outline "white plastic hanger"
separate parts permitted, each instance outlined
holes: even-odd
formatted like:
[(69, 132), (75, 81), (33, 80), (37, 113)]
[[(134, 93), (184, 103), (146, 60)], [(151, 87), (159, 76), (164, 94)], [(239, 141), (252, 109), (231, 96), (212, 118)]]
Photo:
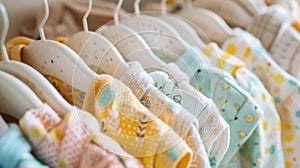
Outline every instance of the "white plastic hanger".
[(44, 32), (43, 27), (48, 17), (49, 13), (48, 4), (46, 0), (43, 0), (45, 8), (45, 12), (44, 17), (42, 21), (39, 26), (39, 32), (42, 39), (34, 42), (33, 42), (23, 49), (22, 56), (22, 60), (33, 67), (41, 73), (45, 75), (49, 75), (55, 77), (76, 88), (84, 92), (87, 92), (94, 79), (97, 74), (92, 71), (82, 60), (74, 51), (65, 45), (55, 41), (51, 40), (46, 40)]
[(162, 14), (158, 16), (160, 17), (159, 18), (163, 20), (169, 24), (176, 29), (177, 32), (183, 37), (186, 42), (193, 46), (197, 46), (198, 47), (203, 48), (206, 46), (204, 42), (200, 39), (196, 31), (182, 18), (177, 17), (166, 13), (166, 4), (167, 0), (161, 0), (161, 10)]
[(110, 41), (103, 36), (97, 33), (89, 31), (88, 28), (87, 18), (92, 8), (92, 0), (89, 0), (89, 7), (82, 20), (83, 22), (84, 31), (79, 32), (75, 34), (69, 38), (66, 44), (76, 52), (80, 55), (80, 56), (85, 62), (89, 66), (93, 65), (92, 69), (96, 68), (105, 72), (106, 73), (118, 78), (128, 69), (128, 66), (119, 52)]
[[(8, 53), (7, 55), (6, 49), (4, 45), (4, 41), (5, 41), (8, 30), (8, 18), (7, 13), (3, 4), (2, 3), (1, 1), (0, 4), (0, 10), (3, 20), (2, 25), (1, 23), (2, 27), (1, 29), (2, 29), (0, 42), (1, 44), (0, 43), (1, 51), (2, 55), (5, 55), (7, 59), (8, 57)], [(4, 119), (3, 120), (1, 113), (0, 116), (0, 137), (8, 130), (8, 126)]]
[(159, 59), (152, 51), (149, 46), (143, 38), (136, 32), (130, 28), (119, 24), (119, 20), (118, 13), (122, 5), (123, 1), (124, 0), (119, 0), (117, 7), (114, 13), (114, 24), (107, 26), (103, 26), (96, 30), (97, 33), (100, 33), (110, 40), (116, 47), (120, 52), (124, 58), (125, 59), (129, 61), (137, 61), (141, 63), (144, 68), (146, 68), (146, 70), (151, 71), (155, 69), (162, 69), (166, 66), (164, 62)]
[(4, 22), (4, 26), (1, 38), (1, 46), (3, 58), (4, 61), (0, 62), (0, 70), (1, 70), (15, 76), (25, 83), (37, 94), (39, 98), (43, 100), (48, 104), (55, 110), (60, 114), (64, 114), (69, 111), (71, 107), (62, 97), (57, 91), (41, 74), (31, 67), (21, 62), (15, 61), (10, 61), (5, 48), (4, 44), (9, 24), (9, 22), (7, 14), (4, 10), (2, 14)]
[[(15, 77), (5, 72), (1, 71), (0, 72), (0, 96), (1, 100), (0, 102), (1, 112), (9, 115), (17, 119), (20, 119), (26, 111), (32, 108), (41, 106), (43, 104), (42, 103), (38, 97), (33, 93), (31, 89), (18, 79)], [(3, 26), (1, 34), (1, 52), (3, 56), (3, 61), (8, 61), (8, 55), (4, 44), (5, 40), (8, 30), (8, 25), (9, 23), (7, 14), (5, 9), (2, 3), (0, 1), (0, 8), (3, 20)], [(6, 129), (4, 127), (0, 129), (2, 130)]]
[(26, 111), (31, 109), (34, 108), (42, 106), (43, 104), (41, 101), (28, 86), (15, 77), (5, 72), (1, 71), (0, 72), (0, 99), (1, 97), (0, 106), (1, 107), (0, 111), (17, 119), (19, 119), (23, 116)]
[(164, 21), (160, 19), (153, 17), (145, 15), (140, 14), (139, 4), (141, 0), (136, 0), (134, 5), (135, 9), (135, 15), (131, 15), (127, 16), (121, 18), (120, 23), (133, 29), (139, 33), (153, 50), (159, 51), (161, 54), (172, 56), (170, 57), (176, 58), (180, 55), (188, 48), (187, 44), (183, 42), (182, 38), (176, 30), (170, 25)]
[[(41, 106), (43, 104), (40, 100), (33, 92), (30, 88), (18, 79), (15, 77), (5, 72), (1, 71), (0, 72), (0, 96), (1, 100), (0, 102), (1, 112), (9, 115), (17, 119), (20, 119), (26, 111), (32, 108)], [(7, 34), (9, 21), (8, 22), (8, 17), (5, 9), (2, 3), (0, 1), (0, 7), (1, 13), (3, 17), (4, 22), (1, 34), (1, 51), (3, 58), (3, 60), (8, 62), (8, 56), (4, 43)]]
[(206, 0), (202, 1), (196, 1), (194, 4), (195, 6), (208, 9), (216, 13), (222, 17), (225, 20), (233, 27), (237, 27), (246, 28), (252, 21), (252, 16), (241, 6), (236, 2), (231, 0), (222, 1), (216, 0)]
[[(190, 0), (185, 0), (185, 6), (182, 11), (177, 14), (185, 18), (191, 22), (195, 24), (190, 26), (196, 29), (199, 28), (204, 31), (210, 40), (219, 43), (217, 44), (222, 44), (232, 33), (232, 29), (228, 26), (224, 20), (214, 13), (206, 9), (194, 8)], [(203, 34), (197, 34), (202, 38)]]
[(13, 75), (28, 85), (35, 93), (42, 100), (50, 106), (61, 116), (63, 116), (72, 109), (72, 106), (67, 102), (65, 100), (49, 82), (48, 80), (44, 78), (41, 74), (31, 67), (23, 63), (16, 61), (3, 61), (1, 62), (0, 63), (0, 70), (4, 71), (12, 75)]

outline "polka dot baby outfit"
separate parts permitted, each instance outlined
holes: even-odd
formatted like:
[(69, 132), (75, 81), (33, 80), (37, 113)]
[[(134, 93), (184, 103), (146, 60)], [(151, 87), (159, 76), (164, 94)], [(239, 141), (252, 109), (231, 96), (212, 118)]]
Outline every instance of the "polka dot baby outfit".
[[(95, 115), (101, 127), (102, 132), (108, 135), (120, 143), (127, 152), (140, 159), (145, 166), (146, 167), (189, 167), (193, 154), (191, 150), (187, 145), (171, 128), (166, 125), (141, 104), (136, 97), (132, 94), (131, 90), (119, 81), (107, 75), (101, 75), (96, 77), (85, 98), (84, 103), (84, 110), (88, 111)], [(175, 107), (172, 103), (168, 106)], [(169, 116), (171, 120), (173, 118)]]
[(200, 99), (190, 94), (183, 90), (177, 88), (173, 80), (169, 79), (168, 75), (164, 72), (157, 71), (149, 74), (155, 82), (155, 86), (158, 88), (169, 97), (175, 101), (176, 103), (180, 104), (185, 108), (197, 118), (199, 123), (199, 132), (202, 138), (206, 151), (209, 155), (210, 158), (216, 158), (216, 160), (213, 160), (211, 164), (216, 165), (220, 162), (227, 150), (229, 145), (229, 127), (228, 125), (219, 113), (216, 106), (212, 101), (212, 100), (205, 97), (204, 96)]
[[(261, 143), (262, 156), (261, 161), (261, 167), (284, 167), (284, 163), (282, 146), (281, 139), (281, 122), (277, 111), (274, 103), (274, 99), (266, 89), (259, 79), (250, 71), (245, 67), (245, 63), (240, 60), (236, 57), (227, 53), (221, 50), (216, 44), (212, 43), (202, 50), (205, 54), (210, 60), (211, 64), (231, 74), (242, 88), (248, 92), (261, 108), (264, 112), (258, 130)], [(242, 147), (240, 151), (242, 167), (252, 167), (254, 164), (247, 160), (253, 160), (257, 159), (252, 157), (250, 152), (252, 147), (251, 142), (249, 142)], [(246, 55), (250, 54), (248, 49)]]
[[(97, 130), (98, 124), (96, 119), (87, 112), (70, 111), (63, 120), (59, 118), (57, 114), (45, 103), (43, 106), (27, 111), (24, 116), (19, 122), (23, 132), (32, 145), (34, 154), (44, 163), (45, 163), (51, 167), (92, 167), (92, 165), (102, 165), (106, 167), (113, 167), (122, 168), (127, 166), (143, 167), (139, 161), (132, 157), (129, 162), (121, 159), (122, 158), (91, 142), (92, 134), (93, 130)], [(109, 141), (105, 143), (110, 143)]]
[[(236, 154), (239, 149), (249, 138), (257, 127), (258, 121), (263, 113), (262, 111), (250, 96), (247, 92), (243, 91), (236, 83), (232, 77), (224, 72), (214, 69), (207, 67), (203, 64), (199, 56), (192, 50), (187, 50), (176, 62), (177, 65), (181, 70), (187, 74), (190, 80), (190, 84), (193, 86), (207, 97), (212, 99), (216, 104), (220, 113), (223, 117), (230, 127), (230, 144), (228, 150), (219, 166), (223, 166), (230, 161), (231, 158)], [(256, 145), (258, 147), (261, 145), (257, 142)], [(210, 158), (211, 161), (215, 158)]]
[(299, 81), (286, 72), (272, 59), (270, 54), (264, 49), (259, 41), (254, 37), (250, 34), (240, 29), (235, 29), (233, 35), (223, 44), (222, 48), (229, 53), (236, 56), (245, 62), (248, 69), (250, 70), (260, 79), (274, 99), (277, 110), (279, 112), (282, 124), (282, 140), (284, 153), (285, 165), (287, 168), (292, 167), (299, 167), (300, 165), (299, 150), (296, 150), (299, 145), (300, 136), (299, 129), (299, 124), (300, 114), (299, 116), (300, 104), (299, 102), (300, 98), (300, 85)]

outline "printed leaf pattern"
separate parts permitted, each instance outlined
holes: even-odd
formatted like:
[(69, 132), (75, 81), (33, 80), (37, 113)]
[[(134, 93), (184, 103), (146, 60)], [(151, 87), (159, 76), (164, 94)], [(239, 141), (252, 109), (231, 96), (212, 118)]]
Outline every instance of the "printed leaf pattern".
[(120, 123), (120, 120), (118, 119), (119, 113), (117, 109), (117, 105), (114, 103), (113, 102), (112, 109), (108, 109), (108, 116), (107, 120), (110, 125), (111, 126), (116, 130), (117, 130)]
[(145, 114), (141, 120), (140, 119), (138, 129), (137, 136), (141, 139), (145, 136), (146, 128), (148, 124), (148, 118), (146, 114)]

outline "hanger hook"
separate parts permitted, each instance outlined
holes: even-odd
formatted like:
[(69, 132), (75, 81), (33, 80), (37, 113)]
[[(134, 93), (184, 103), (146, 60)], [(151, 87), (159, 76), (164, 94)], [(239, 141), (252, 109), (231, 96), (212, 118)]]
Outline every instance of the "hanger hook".
[(136, 0), (134, 4), (134, 8), (135, 12), (136, 15), (140, 15), (140, 7), (139, 7), (141, 0)]
[(119, 0), (119, 1), (117, 5), (116, 9), (114, 13), (114, 19), (115, 25), (119, 25), (119, 18), (118, 14), (120, 10), (123, 3), (123, 0)]
[(88, 9), (84, 15), (82, 20), (83, 22), (83, 27), (85, 32), (88, 32), (89, 30), (87, 20), (88, 17), (91, 12), (92, 8), (92, 0), (89, 0), (89, 4)]
[(7, 13), (5, 7), (1, 1), (0, 2), (0, 9), (2, 16), (3, 20), (1, 36), (1, 49), (3, 60), (4, 61), (8, 62), (9, 60), (9, 59), (5, 45), (5, 42), (8, 31), (9, 25), (9, 21)]
[(167, 0), (161, 0), (161, 11), (162, 13), (166, 13), (167, 11), (166, 6)]
[(39, 32), (41, 39), (42, 40), (46, 40), (45, 35), (43, 28), (48, 18), (49, 14), (49, 6), (47, 0), (43, 0), (44, 6), (44, 11), (45, 9), (44, 14), (44, 16), (42, 20), (39, 25)]

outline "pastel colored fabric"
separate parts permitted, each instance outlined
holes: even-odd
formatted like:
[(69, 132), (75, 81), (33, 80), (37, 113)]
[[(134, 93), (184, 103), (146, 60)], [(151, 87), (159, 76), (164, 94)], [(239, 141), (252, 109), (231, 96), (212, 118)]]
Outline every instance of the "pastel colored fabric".
[(258, 40), (250, 34), (240, 29), (235, 29), (233, 36), (226, 41), (222, 47), (224, 50), (231, 54), (233, 54), (242, 60), (246, 63), (248, 69), (252, 71), (262, 82), (265, 86), (269, 92), (274, 98), (277, 110), (279, 112), (282, 124), (282, 139), (285, 162), (285, 166), (288, 168), (293, 167), (299, 167), (300, 165), (299, 150), (295, 150), (299, 143), (300, 138), (299, 133), (299, 116), (300, 106), (299, 102), (300, 98), (300, 85), (299, 81), (285, 71), (272, 59), (270, 54), (263, 48), (259, 40)]
[[(207, 167), (206, 162), (202, 161), (204, 156), (200, 148), (203, 143), (199, 134), (199, 128), (198, 123), (195, 117), (178, 104), (174, 103), (177, 101), (178, 102), (180, 98), (177, 95), (174, 102), (170, 99), (153, 85), (154, 81), (143, 69), (140, 63), (136, 62), (128, 62), (129, 67), (119, 79), (130, 88), (135, 96), (141, 101), (144, 106), (148, 108), (151, 112), (165, 123), (171, 128), (190, 146), (194, 153), (192, 162), (190, 167)], [(206, 128), (210, 130), (214, 130), (215, 126), (214, 124), (209, 124)], [(212, 117), (205, 119), (212, 121)], [(218, 157), (221, 157), (222, 153), (218, 153)], [(211, 142), (205, 142), (207, 146)], [(170, 104), (174, 104), (174, 106), (170, 106)], [(216, 122), (216, 125), (221, 124)]]
[[(91, 167), (94, 165), (104, 165), (108, 167), (126, 167), (126, 163), (118, 156), (107, 151), (91, 142), (92, 133), (95, 128), (99, 127), (96, 119), (87, 112), (69, 112), (62, 121), (58, 116), (48, 105), (45, 104), (41, 107), (27, 111), (23, 118), (20, 121), (20, 126), (23, 132), (29, 140), (33, 148), (34, 154), (44, 163), (45, 163), (51, 167)], [(135, 166), (142, 167), (137, 160)]]
[(172, 63), (167, 63), (165, 67), (163, 69), (164, 72), (167, 72), (174, 81), (176, 85), (179, 88), (191, 94), (196, 97), (201, 98), (205, 97), (200, 93), (193, 87), (189, 84), (189, 79), (187, 75), (183, 72), (180, 69), (175, 63), (171, 62)]
[[(149, 74), (155, 82), (155, 86), (158, 88), (170, 98), (174, 100), (176, 103), (180, 104), (197, 118), (199, 123), (199, 132), (205, 147), (206, 151), (209, 155), (210, 158), (217, 158), (213, 161), (212, 165), (217, 164), (221, 161), (224, 155), (227, 151), (229, 144), (229, 127), (228, 125), (219, 113), (216, 106), (212, 101), (212, 100), (207, 98), (203, 96), (199, 99), (183, 90), (179, 89), (175, 86), (174, 81), (170, 79), (166, 73), (157, 71)], [(200, 154), (204, 156), (207, 154)]]
[(23, 136), (18, 126), (14, 124), (9, 124), (9, 128), (5, 134), (0, 137), (0, 167), (3, 168), (13, 168), (11, 167), (18, 168), (45, 168), (49, 167), (47, 166), (42, 165), (39, 161), (35, 159), (31, 153), (30, 154), (31, 149), (30, 145)]
[[(197, 132), (198, 124), (195, 118), (186, 111), (182, 110), (179, 106), (174, 106), (174, 110), (170, 108), (169, 104), (165, 103), (165, 99), (163, 100), (154, 99), (148, 94), (145, 95), (141, 94), (139, 95), (144, 96), (144, 100), (141, 102), (149, 102), (148, 105), (152, 113), (154, 111), (160, 118), (174, 129), (181, 137), (185, 137), (185, 139), (188, 144), (193, 150), (195, 154), (192, 162), (191, 166), (198, 167), (205, 167), (205, 162), (201, 162), (203, 156), (199, 155), (200, 154), (199, 149), (199, 145), (202, 143), (200, 137), (199, 133)], [(51, 82), (64, 98), (65, 98), (71, 103), (81, 108), (82, 106), (85, 95), (85, 93), (79, 92), (74, 89), (69, 85), (55, 78), (50, 76), (45, 77)], [(24, 37), (17, 37), (17, 38), (10, 40), (7, 44), (11, 45), (11, 48), (15, 48), (19, 46), (22, 42)], [(175, 122), (169, 120), (169, 115), (174, 116), (176, 115)], [(18, 53), (14, 53), (16, 58), (20, 58), (20, 52), (16, 52)], [(177, 114), (177, 109), (185, 112)], [(138, 91), (135, 87), (134, 91), (138, 93), (139, 89)], [(145, 88), (143, 86), (142, 90), (145, 90)], [(151, 77), (148, 78), (152, 80)], [(164, 115), (159, 115), (162, 113)], [(26, 47), (26, 45), (23, 46)]]
[[(228, 74), (219, 70), (206, 67), (202, 62), (199, 56), (192, 50), (188, 50), (175, 62), (181, 70), (187, 74), (190, 80), (190, 84), (193, 86), (207, 97), (212, 99), (216, 104), (220, 113), (225, 120), (230, 126), (230, 143), (228, 151), (221, 162), (220, 166), (222, 166), (230, 161), (230, 160), (239, 149), (247, 140), (252, 134), (257, 127), (258, 121), (263, 113), (262, 111), (250, 96), (238, 86), (232, 77)], [(259, 146), (259, 142), (255, 145)], [(214, 160), (214, 158), (210, 158), (210, 160)]]
[(291, 24), (288, 22), (286, 22), (286, 18), (289, 18), (288, 13), (285, 9), (280, 6), (275, 6), (269, 7), (267, 10), (260, 14), (253, 17), (253, 20), (251, 24), (247, 27), (247, 31), (249, 32), (259, 39), (260, 39), (264, 47), (268, 50), (270, 49), (276, 38), (278, 33), (283, 25), (286, 24)]
[[(103, 132), (111, 137), (121, 144), (126, 151), (141, 160), (145, 167), (189, 167), (192, 160), (193, 154), (191, 150), (187, 145), (175, 132), (156, 117), (138, 101), (129, 88), (119, 81), (107, 75), (101, 75), (96, 77), (85, 98), (84, 105), (84, 110), (88, 111), (95, 115), (100, 125)], [(171, 102), (168, 105), (172, 108), (178, 107), (175, 103)], [(171, 115), (168, 119), (173, 119)]]
[(141, 103), (146, 107), (156, 116), (162, 121), (170, 127), (180, 138), (186, 142), (188, 146), (192, 149), (193, 153), (193, 158), (190, 167), (207, 167), (206, 162), (202, 162), (204, 156), (203, 156), (200, 148), (203, 143), (200, 136), (198, 132), (198, 123), (195, 117), (192, 116), (189, 112), (184, 109), (179, 105), (169, 99), (166, 100), (158, 99), (149, 94), (146, 93), (141, 100)]
[[(257, 132), (261, 141), (262, 154), (261, 163), (261, 167), (284, 167), (284, 159), (281, 140), (281, 123), (280, 118), (275, 106), (273, 98), (261, 82), (254, 74), (245, 67), (245, 63), (240, 60), (236, 57), (232, 55), (228, 54), (222, 50), (215, 44), (211, 43), (205, 48), (203, 50), (206, 55), (211, 61), (212, 65), (213, 65), (231, 74), (236, 80), (239, 85), (245, 90), (250, 93), (251, 96), (263, 110), (264, 114), (262, 117), (261, 122), (259, 122), (259, 128)], [(251, 160), (256, 160), (251, 153), (253, 145), (250, 144), (254, 142), (248, 140), (245, 145), (241, 148), (239, 158), (241, 159), (242, 167), (252, 167), (254, 163), (251, 163)], [(245, 53), (247, 55), (251, 53)], [(232, 160), (238, 160), (237, 158)], [(233, 166), (227, 166), (230, 167), (235, 167)]]
[(281, 30), (278, 35), (276, 40), (270, 50), (270, 53), (276, 62), (285, 70), (297, 78), (300, 79), (300, 70), (298, 66), (299, 66), (300, 62), (300, 48), (299, 50), (300, 42), (300, 36), (298, 32), (294, 29), (292, 27), (288, 27), (284, 26)]
[[(169, 126), (181, 137), (185, 137), (185, 140), (190, 147), (191, 147), (194, 152), (192, 166), (200, 167), (201, 163), (206, 163), (200, 161), (202, 156), (198, 154), (197, 144), (201, 144), (200, 138), (195, 139), (193, 143), (196, 143), (192, 144), (187, 141), (191, 140), (190, 135), (194, 135), (198, 134), (191, 131), (197, 130), (198, 124), (195, 118), (182, 108), (180, 108), (180, 112), (176, 111), (176, 112), (168, 106), (166, 102), (171, 101), (166, 99), (167, 97), (156, 89), (156, 91), (149, 89), (151, 85), (154, 87), (151, 77), (143, 70), (139, 63), (135, 62), (136, 63), (128, 63), (129, 67), (120, 78), (121, 81), (131, 89), (133, 93), (138, 99), (142, 101), (145, 106), (154, 114), (158, 117)], [(181, 80), (180, 74), (178, 80), (182, 86), (187, 87)], [(169, 119), (169, 114), (175, 117), (175, 122)], [(96, 72), (98, 68), (92, 65), (88, 65)], [(191, 88), (197, 93), (198, 93), (192, 86)], [(218, 153), (219, 157), (223, 154), (218, 152)], [(165, 68), (172, 68), (172, 66), (168, 66)], [(191, 129), (191, 127), (196, 127), (195, 129)], [(91, 42), (91, 45), (95, 46)], [(186, 75), (183, 72), (182, 75)]]

